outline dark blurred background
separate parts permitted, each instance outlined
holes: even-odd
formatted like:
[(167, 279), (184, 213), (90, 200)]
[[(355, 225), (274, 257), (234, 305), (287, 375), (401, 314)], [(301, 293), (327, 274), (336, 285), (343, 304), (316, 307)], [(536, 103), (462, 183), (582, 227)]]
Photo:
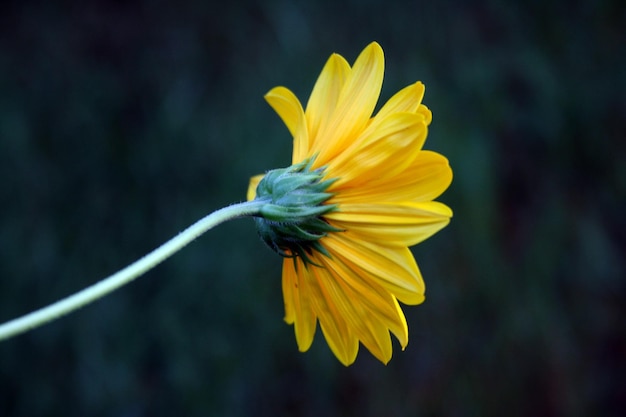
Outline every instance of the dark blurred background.
[(388, 61), (382, 100), (418, 79), (427, 85), (425, 102), (435, 113), (426, 147), (447, 155), (456, 174), (452, 187), (440, 198), (456, 212), (451, 225), (413, 250), (429, 287), (425, 305), (405, 308), (410, 328), (410, 345), (384, 367), (363, 348), (354, 366), (345, 369), (332, 355), (319, 331), (310, 352), (298, 353), (292, 328), (283, 322), (280, 259), (262, 245), (249, 218), (222, 225), (131, 285), (62, 320), (0, 344), (0, 416), (477, 416), (626, 416), (626, 271), (624, 257), (626, 250), (626, 8), (622, 1), (314, 1), (259, 0), (246, 2), (170, 1), (2, 2), (0, 18), (0, 321), (7, 320), (70, 294), (125, 266), (212, 210), (244, 198), (249, 176), (290, 163), (290, 134), (262, 97), (272, 86), (286, 85), (305, 101), (328, 55), (338, 51), (351, 62), (370, 41), (380, 41)]

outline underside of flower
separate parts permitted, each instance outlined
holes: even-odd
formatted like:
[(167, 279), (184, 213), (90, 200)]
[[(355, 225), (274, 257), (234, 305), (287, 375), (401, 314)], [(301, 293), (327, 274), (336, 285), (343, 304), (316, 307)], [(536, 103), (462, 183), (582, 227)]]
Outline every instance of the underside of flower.
[(313, 250), (319, 251), (325, 255), (330, 256), (318, 240), (328, 233), (341, 230), (330, 225), (323, 219), (323, 215), (336, 209), (336, 205), (323, 204), (334, 195), (325, 191), (335, 180), (324, 180), (324, 168), (310, 170), (314, 158), (312, 158), (286, 168), (269, 171), (260, 182), (256, 190), (256, 201), (266, 201), (255, 220), (258, 232), (265, 243), (273, 250), (285, 257), (291, 257), (300, 256), (306, 264), (311, 262), (309, 256)]
[(305, 107), (290, 89), (280, 86), (269, 91), (264, 97), (281, 118), (293, 137), (292, 167), (253, 177), (248, 188), (247, 200), (259, 199), (264, 206), (256, 222), (263, 240), (275, 251), (288, 258), (283, 261), (282, 287), (285, 306), (285, 322), (293, 324), (299, 351), (306, 351), (311, 347), (318, 324), (331, 350), (345, 366), (354, 363), (361, 344), (383, 363), (389, 362), (393, 351), (391, 335), (396, 336), (403, 350), (408, 344), (408, 325), (400, 304), (417, 305), (424, 301), (425, 285), (417, 264), (409, 248), (431, 236), (449, 223), (452, 213), (449, 207), (435, 200), (451, 183), (452, 173), (447, 159), (440, 154), (423, 149), (432, 115), (422, 101), (425, 86), (419, 81), (411, 84), (396, 93), (374, 114), (383, 82), (384, 56), (381, 46), (374, 41), (362, 51), (352, 66), (338, 54), (331, 55), (316, 82)]

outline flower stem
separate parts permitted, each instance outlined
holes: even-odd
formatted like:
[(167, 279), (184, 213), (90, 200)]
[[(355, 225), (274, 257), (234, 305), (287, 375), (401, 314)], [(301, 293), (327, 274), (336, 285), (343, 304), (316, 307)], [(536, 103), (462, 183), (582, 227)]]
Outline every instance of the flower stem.
[(15, 336), (59, 318), (92, 302), (97, 300), (138, 277), (156, 266), (180, 250), (201, 235), (219, 224), (231, 219), (258, 214), (263, 203), (258, 200), (231, 205), (218, 210), (201, 219), (174, 237), (146, 255), (121, 270), (98, 282), (76, 293), (45, 307), (0, 325), (0, 341)]

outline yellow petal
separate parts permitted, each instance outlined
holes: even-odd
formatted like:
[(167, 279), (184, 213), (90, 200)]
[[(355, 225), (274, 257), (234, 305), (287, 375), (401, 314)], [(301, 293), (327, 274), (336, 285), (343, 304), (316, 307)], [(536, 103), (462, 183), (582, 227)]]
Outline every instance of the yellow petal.
[(247, 192), (247, 201), (251, 201), (255, 199), (256, 195), (256, 190), (258, 186), (258, 185), (263, 178), (265, 174), (260, 174), (250, 178), (249, 184)]
[(366, 125), (374, 109), (380, 93), (384, 71), (384, 55), (381, 46), (374, 42), (366, 47), (358, 57), (340, 93), (337, 104), (327, 125), (318, 132), (311, 154), (319, 154), (314, 166), (322, 166), (342, 151), (352, 139), (360, 133)]
[(336, 304), (332, 302), (332, 296), (328, 293), (329, 289), (326, 284), (329, 282), (329, 275), (326, 269), (317, 267), (312, 265), (304, 271), (302, 275), (306, 275), (311, 287), (315, 287), (319, 292), (312, 295), (312, 302), (316, 311), (320, 323), (320, 327), (330, 348), (338, 359), (346, 366), (354, 362), (358, 351), (358, 340), (355, 335), (348, 326), (342, 313)]
[(394, 95), (381, 109), (377, 114), (373, 121), (374, 122), (378, 119), (386, 117), (390, 114), (397, 112), (410, 112), (422, 115), (427, 126), (432, 122), (432, 113), (425, 105), (421, 104), (424, 95), (425, 89), (424, 85), (420, 82), (417, 82), (404, 88)]
[(293, 137), (293, 152), (292, 163), (297, 163), (302, 161), (306, 156), (309, 149), (309, 140), (306, 119), (301, 104), (295, 95), (288, 89), (284, 87), (275, 87), (265, 95), (265, 99), (281, 118), (289, 130)]
[(320, 319), (320, 327), (327, 343), (332, 352), (344, 366), (348, 366), (355, 362), (359, 346), (358, 340), (354, 334), (342, 332), (339, 328), (335, 327), (336, 323), (337, 322)]
[(283, 262), (283, 280), (282, 282), (285, 307), (285, 318), (286, 322), (294, 324), (295, 335), (298, 347), (301, 352), (307, 351), (311, 345), (315, 332), (317, 319), (312, 307), (311, 302), (316, 295), (315, 288), (311, 289), (308, 281), (304, 275), (302, 274), (305, 268), (300, 258), (286, 259)]
[(346, 320), (354, 329), (357, 336), (370, 351), (382, 361), (386, 363), (391, 358), (391, 346), (389, 336), (389, 330), (397, 337), (403, 347), (408, 343), (408, 329), (406, 320), (395, 298), (380, 285), (365, 278), (360, 269), (352, 269), (337, 258), (320, 257), (320, 261), (330, 273), (332, 285), (336, 286), (336, 291), (339, 295), (335, 302), (342, 304), (345, 311)]
[(421, 115), (410, 113), (394, 113), (373, 127), (367, 129), (358, 139), (354, 141), (339, 155), (329, 162), (327, 172), (330, 177), (338, 178), (338, 180), (329, 191), (338, 193), (348, 182), (350, 188), (359, 188), (361, 184), (367, 183), (373, 180), (392, 179), (407, 168), (417, 156), (426, 138), (426, 126)]
[(388, 329), (380, 325), (359, 300), (360, 295), (355, 293), (343, 280), (329, 264), (328, 259), (323, 259), (325, 268), (319, 272), (319, 284), (326, 297), (324, 301), (330, 310), (337, 312), (330, 320), (337, 321), (340, 317), (346, 324), (348, 333), (353, 333), (377, 358), (386, 363), (391, 358), (391, 343)]
[(298, 282), (292, 260), (285, 259), (283, 262), (282, 285), (283, 296), (285, 312), (284, 320), (289, 324), (294, 324), (296, 320), (296, 309), (295, 305), (299, 300), (299, 295), (297, 292), (298, 286)]
[(432, 113), (428, 107), (422, 104), (418, 107), (417, 113), (422, 115), (424, 118), (427, 126), (431, 124), (432, 118)]
[(350, 73), (351, 69), (347, 61), (341, 56), (337, 54), (333, 54), (328, 60), (316, 82), (306, 107), (306, 115), (311, 141), (315, 141), (315, 138), (319, 130), (324, 128), (328, 122), (337, 104), (338, 98), (344, 84)]
[(357, 204), (344, 204), (340, 206), (339, 210), (326, 214), (325, 218), (332, 221), (333, 226), (356, 233), (360, 238), (375, 242), (382, 242), (389, 245), (412, 246), (430, 237), (449, 223), (452, 212), (446, 205), (438, 202), (430, 201), (415, 203)]
[(283, 121), (293, 137), (295, 136), (300, 118), (300, 115), (302, 108), (300, 103), (296, 96), (288, 89), (284, 87), (275, 87), (267, 93), (264, 97), (268, 103), (273, 108)]
[(334, 258), (338, 258), (344, 264), (355, 270), (361, 269), (362, 273), (383, 287), (405, 304), (414, 305), (423, 302), (425, 289), (423, 279), (411, 252), (405, 247), (389, 246), (368, 242), (346, 231), (342, 232), (331, 233), (323, 239), (324, 246), (332, 253)]
[(435, 199), (445, 191), (452, 181), (452, 172), (447, 159), (438, 153), (422, 150), (406, 170), (391, 178), (384, 177), (374, 178), (358, 187), (346, 187), (330, 199), (328, 204), (352, 204), (394, 202), (414, 202), (429, 201)]
[(417, 82), (406, 87), (398, 92), (390, 99), (389, 99), (376, 115), (376, 119), (380, 118), (383, 119), (391, 114), (399, 112), (408, 112), (415, 113), (420, 105), (424, 95), (425, 89), (424, 85), (421, 82)]

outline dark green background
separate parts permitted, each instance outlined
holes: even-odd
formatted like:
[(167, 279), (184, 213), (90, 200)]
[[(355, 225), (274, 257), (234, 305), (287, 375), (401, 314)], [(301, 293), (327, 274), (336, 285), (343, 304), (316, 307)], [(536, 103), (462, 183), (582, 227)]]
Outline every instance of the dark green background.
[(395, 345), (394, 359), (385, 367), (363, 349), (353, 367), (345, 368), (332, 356), (319, 332), (309, 353), (298, 353), (292, 328), (283, 322), (279, 258), (262, 245), (249, 218), (222, 225), (133, 284), (63, 320), (0, 344), (0, 416), (487, 416), (617, 416), (626, 413), (626, 267), (626, 133), (626, 12), (622, 1), (326, 1), (146, 2), (2, 2), (0, 17), (0, 320), (6, 320), (44, 305), (98, 280), (141, 256), (208, 212), (244, 198), (249, 176), (290, 163), (291, 143), (288, 132), (261, 96), (272, 87), (285, 84), (304, 101), (330, 52), (339, 52), (352, 62), (363, 47), (377, 39), (386, 51), (387, 67), (382, 99), (418, 79), (428, 86), (425, 101), (435, 114), (426, 147), (448, 156), (456, 179), (441, 199), (455, 210), (455, 218), (447, 228), (413, 250), (429, 287), (425, 305), (406, 308), (411, 340), (404, 353)]

